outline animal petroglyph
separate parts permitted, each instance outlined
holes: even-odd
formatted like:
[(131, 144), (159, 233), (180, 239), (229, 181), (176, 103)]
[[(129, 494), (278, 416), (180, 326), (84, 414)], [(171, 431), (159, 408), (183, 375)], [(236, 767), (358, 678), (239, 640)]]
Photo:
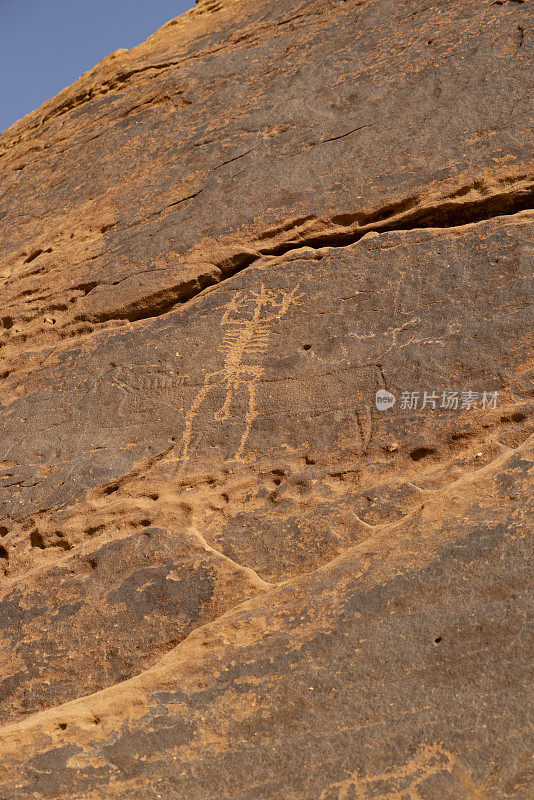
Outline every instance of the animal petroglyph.
[(134, 394), (140, 391), (145, 391), (162, 392), (172, 390), (183, 384), (188, 376), (176, 373), (172, 370), (165, 370), (161, 367), (157, 365), (143, 365), (139, 366), (132, 366), (115, 368), (110, 378), (105, 380), (112, 386), (117, 387), (126, 393)]
[(474, 784), (468, 772), (456, 756), (437, 743), (432, 745), (422, 745), (411, 760), (404, 765), (369, 776), (363, 774), (358, 770), (351, 773), (349, 778), (332, 784), (321, 793), (319, 800), (425, 800), (426, 794), (424, 788), (424, 782), (442, 774), (463, 800), (488, 800), (487, 795)]
[(248, 395), (244, 430), (238, 447), (231, 460), (242, 461), (245, 447), (254, 421), (258, 415), (257, 398), (257, 385), (264, 372), (260, 359), (267, 350), (270, 333), (269, 324), (285, 316), (291, 305), (298, 303), (303, 294), (298, 294), (298, 285), (291, 291), (266, 289), (262, 283), (260, 289), (246, 294), (240, 291), (235, 294), (227, 305), (221, 320), (221, 325), (226, 327), (220, 351), (224, 359), (222, 369), (206, 374), (203, 383), (186, 415), (186, 423), (183, 435), (180, 460), (184, 463), (190, 459), (190, 448), (193, 432), (193, 425), (203, 403), (213, 389), (223, 386), (226, 392), (222, 406), (213, 414), (216, 422), (230, 419), (233, 401), (243, 388)]

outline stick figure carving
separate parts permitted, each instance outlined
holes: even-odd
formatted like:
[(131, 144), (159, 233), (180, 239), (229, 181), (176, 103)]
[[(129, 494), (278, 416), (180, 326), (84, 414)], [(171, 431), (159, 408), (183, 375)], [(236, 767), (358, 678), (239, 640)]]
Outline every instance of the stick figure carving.
[(238, 391), (243, 388), (248, 392), (248, 402), (245, 417), (245, 427), (238, 447), (231, 460), (243, 461), (243, 453), (254, 421), (258, 415), (257, 400), (257, 385), (265, 370), (259, 361), (267, 349), (270, 333), (269, 324), (285, 316), (291, 305), (298, 303), (303, 294), (298, 294), (299, 284), (291, 291), (266, 289), (262, 282), (259, 290), (246, 293), (238, 290), (227, 305), (221, 320), (221, 326), (227, 326), (220, 349), (224, 359), (222, 369), (206, 374), (204, 381), (186, 415), (185, 429), (183, 434), (180, 460), (183, 464), (189, 460), (194, 422), (204, 401), (212, 390), (222, 385), (226, 390), (224, 403), (213, 415), (216, 422), (230, 419), (232, 404)]

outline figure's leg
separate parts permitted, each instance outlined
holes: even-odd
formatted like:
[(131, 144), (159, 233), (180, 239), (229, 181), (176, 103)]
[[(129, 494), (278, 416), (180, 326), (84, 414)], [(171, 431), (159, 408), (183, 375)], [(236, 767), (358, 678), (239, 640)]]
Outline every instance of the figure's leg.
[(216, 421), (221, 421), (229, 419), (231, 404), (234, 397), (235, 391), (240, 382), (239, 377), (235, 377), (227, 382), (227, 393), (222, 407), (214, 413), (214, 417)]
[(259, 412), (256, 405), (257, 395), (257, 383), (263, 371), (264, 370), (260, 367), (253, 372), (254, 377), (250, 380), (246, 382), (248, 387), (249, 395), (249, 399), (245, 422), (245, 429), (242, 436), (240, 444), (234, 456), (234, 460), (239, 461), (243, 460), (242, 455), (253, 423)]

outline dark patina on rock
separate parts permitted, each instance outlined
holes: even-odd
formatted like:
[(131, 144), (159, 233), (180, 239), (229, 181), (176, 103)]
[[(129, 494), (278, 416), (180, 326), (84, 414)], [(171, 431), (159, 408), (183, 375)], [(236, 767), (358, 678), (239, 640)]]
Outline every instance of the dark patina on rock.
[[(48, 800), (275, 800), (527, 800), (532, 792), (530, 721), (532, 705), (531, 597), (532, 389), (532, 138), (525, 112), (532, 77), (530, 3), (423, 0), (208, 1), (169, 23), (133, 51), (118, 51), (0, 137), (0, 717), (0, 799)], [(377, 391), (392, 402), (377, 407)]]

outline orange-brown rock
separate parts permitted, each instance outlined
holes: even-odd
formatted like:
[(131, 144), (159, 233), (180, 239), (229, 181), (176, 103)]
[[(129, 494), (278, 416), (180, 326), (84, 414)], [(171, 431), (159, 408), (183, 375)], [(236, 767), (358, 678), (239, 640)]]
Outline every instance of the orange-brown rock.
[(533, 89), (531, 2), (455, 0), (315, 0), (204, 0), (131, 51), (118, 51), (0, 136), (0, 800), (286, 800), (527, 800), (531, 795), (532, 651), (529, 636), (532, 468), (532, 235), (534, 176), (528, 109)]

